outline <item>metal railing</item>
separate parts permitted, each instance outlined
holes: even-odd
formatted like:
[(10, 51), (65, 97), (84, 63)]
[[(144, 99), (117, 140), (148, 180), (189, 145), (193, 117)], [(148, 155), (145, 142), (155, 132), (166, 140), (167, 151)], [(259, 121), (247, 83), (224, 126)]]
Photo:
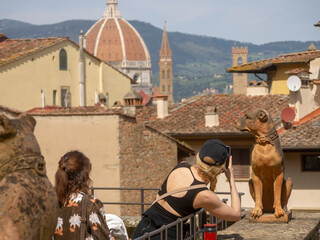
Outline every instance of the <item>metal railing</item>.
[[(141, 215), (144, 211), (144, 206), (146, 205), (150, 205), (153, 203), (149, 202), (144, 202), (145, 196), (144, 198), (145, 192), (146, 191), (157, 191), (160, 189), (158, 188), (145, 188), (141, 187), (133, 188), (125, 188), (105, 187), (91, 187), (90, 190), (92, 195), (94, 195), (96, 189), (97, 190), (119, 190), (140, 191), (140, 202), (102, 202), (103, 204), (108, 205), (108, 204), (113, 205), (140, 205), (141, 209)], [(215, 192), (215, 194), (220, 195), (230, 195), (230, 192)], [(239, 193), (240, 201), (241, 203), (241, 197), (245, 194), (241, 192)], [(228, 200), (226, 199), (222, 199), (226, 202)]]
[(140, 205), (141, 209), (141, 215), (144, 211), (144, 207), (145, 205), (149, 205), (153, 204), (149, 202), (144, 202), (145, 197), (145, 191), (157, 191), (160, 189), (158, 188), (142, 188), (144, 187), (138, 188), (123, 188), (105, 187), (91, 187), (90, 190), (91, 190), (91, 194), (94, 195), (95, 190), (119, 190), (140, 191), (140, 202), (101, 202), (104, 204), (109, 205), (107, 204), (120, 205)]
[[(227, 227), (227, 221), (222, 220), (217, 218), (210, 213), (208, 214), (203, 208), (197, 212), (189, 215), (182, 218), (179, 218), (175, 221), (169, 224), (164, 225), (160, 228), (156, 230), (151, 232), (147, 232), (142, 236), (138, 238), (135, 238), (135, 240), (141, 240), (150, 239), (154, 236), (159, 235), (161, 240), (168, 240), (168, 229), (175, 227), (176, 229), (176, 240), (187, 240), (191, 239), (196, 240), (199, 236), (203, 236), (204, 230), (204, 224), (209, 223), (217, 224), (221, 224), (220, 229), (223, 230)], [(183, 225), (186, 223), (189, 225), (187, 234), (185, 234)], [(221, 200), (226, 203), (228, 199)]]

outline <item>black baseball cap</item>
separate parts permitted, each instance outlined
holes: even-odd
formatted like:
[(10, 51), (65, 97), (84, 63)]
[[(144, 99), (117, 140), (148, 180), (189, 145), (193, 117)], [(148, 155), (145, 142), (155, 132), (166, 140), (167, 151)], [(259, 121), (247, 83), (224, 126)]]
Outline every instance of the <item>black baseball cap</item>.
[[(202, 162), (210, 166), (213, 166), (220, 165), (224, 164), (228, 157), (229, 157), (228, 148), (223, 142), (218, 139), (211, 139), (207, 141), (206, 141), (204, 145), (202, 147), (199, 152), (199, 157)], [(205, 161), (205, 157), (209, 157), (215, 161), (215, 163), (210, 163)]]

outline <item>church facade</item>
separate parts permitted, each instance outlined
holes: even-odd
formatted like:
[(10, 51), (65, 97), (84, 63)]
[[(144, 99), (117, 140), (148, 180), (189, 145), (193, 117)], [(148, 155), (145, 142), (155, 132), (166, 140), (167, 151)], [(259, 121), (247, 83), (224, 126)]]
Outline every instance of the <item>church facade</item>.
[(118, 0), (107, 0), (107, 7), (102, 18), (97, 21), (87, 32), (85, 35), (86, 39), (86, 50), (100, 59), (110, 64), (124, 73), (133, 79), (132, 89), (138, 92), (143, 91), (148, 94), (152, 94), (152, 83), (151, 60), (148, 49), (143, 39), (134, 27), (127, 21), (121, 17), (118, 7)]

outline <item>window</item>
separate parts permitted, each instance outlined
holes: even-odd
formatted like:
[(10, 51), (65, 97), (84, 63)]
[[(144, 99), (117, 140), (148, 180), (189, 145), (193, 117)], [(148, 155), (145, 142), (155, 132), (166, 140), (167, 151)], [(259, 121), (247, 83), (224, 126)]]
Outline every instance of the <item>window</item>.
[(170, 79), (170, 70), (168, 70), (167, 73), (167, 79)]
[(165, 91), (165, 85), (162, 85), (162, 93), (166, 92)]
[(69, 87), (61, 87), (61, 106), (64, 107), (70, 107), (71, 105), (71, 94), (69, 90)]
[(162, 79), (165, 79), (165, 72), (166, 71), (162, 70)]
[(53, 106), (56, 106), (56, 96), (57, 90), (53, 90)]
[(311, 155), (301, 155), (302, 163), (302, 171), (320, 171), (320, 155), (318, 154), (313, 154)]
[(137, 82), (139, 78), (139, 74), (137, 72), (133, 77), (133, 82), (136, 83)]
[(234, 174), (234, 177), (238, 179), (242, 179), (242, 178), (246, 179), (250, 178), (250, 150), (248, 149), (236, 149), (232, 148), (232, 158)]
[(242, 57), (239, 57), (237, 63), (238, 61), (238, 65), (242, 65), (243, 63)]
[(60, 51), (59, 56), (59, 61), (60, 65), (59, 67), (61, 67), (58, 69), (63, 70), (67, 70), (67, 54), (66, 50), (62, 48)]

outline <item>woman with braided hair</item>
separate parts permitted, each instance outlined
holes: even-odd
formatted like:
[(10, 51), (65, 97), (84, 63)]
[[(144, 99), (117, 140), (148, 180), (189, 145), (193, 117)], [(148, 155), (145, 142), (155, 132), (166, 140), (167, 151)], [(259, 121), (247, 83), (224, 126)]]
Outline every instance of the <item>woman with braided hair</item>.
[(69, 240), (78, 239), (84, 240), (103, 239), (110, 239), (110, 232), (106, 222), (106, 215), (103, 209), (103, 205), (100, 200), (88, 195), (89, 187), (91, 180), (89, 176), (92, 167), (89, 159), (82, 153), (78, 151), (71, 151), (62, 156), (59, 162), (59, 167), (55, 175), (55, 188), (58, 198), (59, 206), (60, 206), (56, 229), (54, 235), (55, 240), (65, 239)]
[[(140, 222), (134, 232), (132, 239), (138, 238), (147, 232), (151, 232), (180, 218), (196, 212), (203, 208), (218, 218), (229, 221), (238, 221), (240, 218), (241, 207), (240, 206), (240, 199), (235, 185), (232, 164), (232, 157), (229, 152), (230, 147), (226, 146), (220, 140), (212, 139), (206, 142), (201, 148), (196, 158), (196, 164), (192, 165), (184, 161), (178, 164), (169, 174), (162, 185), (155, 201), (149, 209), (143, 214)], [(229, 182), (231, 197), (231, 207), (221, 201), (214, 192), (217, 181), (217, 176), (224, 171)], [(167, 233), (167, 239), (176, 239), (176, 227), (170, 227)], [(160, 239), (160, 234), (150, 238), (153, 240)], [(210, 182), (210, 188), (206, 187)]]

